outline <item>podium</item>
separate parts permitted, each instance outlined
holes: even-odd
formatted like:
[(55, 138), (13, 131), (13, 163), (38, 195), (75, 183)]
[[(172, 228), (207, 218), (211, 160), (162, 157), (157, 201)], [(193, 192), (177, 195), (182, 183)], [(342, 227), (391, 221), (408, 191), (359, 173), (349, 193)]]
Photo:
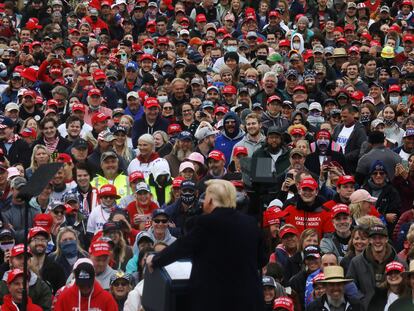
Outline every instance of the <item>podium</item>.
[(142, 305), (145, 311), (190, 311), (189, 280), (191, 275), (192, 263), (188, 260), (180, 260), (161, 268), (155, 269), (151, 274), (147, 269), (144, 274), (144, 285), (142, 299)]

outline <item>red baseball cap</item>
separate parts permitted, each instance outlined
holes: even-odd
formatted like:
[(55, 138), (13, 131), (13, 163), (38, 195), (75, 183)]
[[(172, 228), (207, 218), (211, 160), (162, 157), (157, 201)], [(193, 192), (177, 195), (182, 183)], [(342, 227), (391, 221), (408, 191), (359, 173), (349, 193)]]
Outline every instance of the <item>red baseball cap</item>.
[(86, 112), (86, 108), (84, 104), (80, 103), (75, 103), (74, 105), (73, 103), (72, 110), (73, 111), (79, 111)]
[(276, 95), (274, 95), (270, 96), (267, 100), (267, 104), (268, 104), (273, 101), (277, 101), (281, 102), (282, 101), (280, 97)]
[(53, 224), (53, 218), (51, 214), (36, 214), (33, 220), (33, 225), (36, 227), (40, 227), (44, 228), (47, 232), (50, 232)]
[(215, 150), (211, 151), (208, 155), (208, 159), (213, 159), (219, 161), (224, 161), (225, 163), (225, 156), (221, 151), (217, 150)]
[(279, 233), (279, 237), (282, 238), (287, 234), (289, 233), (293, 234), (297, 236), (299, 236), (299, 231), (295, 228), (293, 228), (289, 226), (287, 227), (282, 227), (282, 228)]
[[(12, 248), (10, 253), (10, 257), (15, 257), (20, 255), (24, 253), (24, 244), (17, 244)], [(27, 253), (31, 255), (32, 255), (29, 248), (27, 248)]]
[(348, 51), (349, 53), (354, 52), (359, 54), (360, 52), (360, 51), (359, 47), (355, 46), (351, 46)]
[(297, 85), (293, 90), (293, 92), (295, 92), (299, 90), (306, 92), (307, 92), (307, 91), (305, 87), (301, 85)]
[(170, 135), (178, 134), (178, 133), (182, 132), (182, 129), (180, 124), (174, 123), (172, 124), (170, 124), (167, 129), (167, 134)]
[(100, 90), (96, 88), (93, 88), (88, 91), (88, 96), (97, 95), (97, 96), (101, 96), (101, 92)]
[(216, 106), (214, 110), (214, 113), (215, 115), (219, 113), (225, 114), (229, 111), (228, 110), (226, 107), (222, 106)]
[(414, 36), (409, 34), (405, 35), (403, 38), (403, 42), (409, 41), (414, 42)]
[(7, 278), (7, 283), (8, 285), (12, 283), (17, 277), (22, 276), (24, 275), (24, 271), (20, 269), (14, 269), (10, 271), (9, 272)]
[(279, 45), (279, 47), (290, 47), (290, 41), (285, 39), (284, 40), (280, 40)]
[(169, 39), (166, 37), (159, 37), (157, 40), (157, 44), (160, 45), (162, 44), (167, 45), (169, 44)]
[(94, 71), (93, 75), (92, 75), (94, 80), (106, 79), (107, 77), (104, 71), (100, 69), (98, 69)]
[(96, 112), (92, 115), (91, 120), (92, 125), (96, 124), (97, 123), (102, 122), (106, 120), (110, 119), (110, 117), (100, 112)]
[(288, 311), (294, 311), (294, 305), (292, 299), (286, 296), (282, 296), (278, 298), (277, 298), (274, 300), (273, 309), (280, 308), (284, 309)]
[(66, 163), (72, 163), (72, 159), (70, 155), (66, 153), (59, 153), (57, 158), (56, 160), (57, 162)]
[(316, 180), (312, 178), (305, 178), (300, 182), (299, 187), (300, 189), (307, 188), (309, 188), (313, 190), (318, 189), (318, 184)]
[(351, 183), (355, 184), (355, 181), (354, 176), (350, 175), (342, 175), (344, 176), (340, 176), (337, 181), (337, 186), (342, 185), (349, 183)]
[(353, 92), (350, 95), (351, 98), (355, 100), (359, 100), (359, 101), (363, 99), (364, 95), (365, 94), (361, 91), (357, 90)]
[(329, 131), (323, 129), (323, 130), (318, 131), (316, 135), (316, 139), (325, 138), (325, 139), (329, 139), (329, 140), (331, 139), (331, 135)]
[(196, 19), (194, 20), (198, 23), (205, 22), (207, 22), (207, 20), (205, 14), (201, 14), (203, 13), (196, 15)]
[(51, 99), (47, 101), (46, 106), (49, 108), (53, 106), (57, 108), (59, 104), (57, 100), (53, 99)]
[(121, 197), (117, 194), (117, 190), (115, 186), (110, 184), (106, 184), (101, 187), (99, 191), (99, 195), (100, 197), (105, 196), (109, 196), (114, 197), (118, 199)]
[(44, 235), (48, 240), (50, 236), (48, 231), (42, 227), (33, 227), (32, 229), (31, 227), (28, 233), (28, 239), (29, 241), (34, 237), (39, 234), (40, 234)]
[(92, 256), (97, 257), (101, 256), (110, 255), (110, 247), (108, 242), (98, 240), (94, 242), (90, 245), (89, 252)]
[(175, 188), (180, 188), (182, 182), (185, 180), (184, 177), (179, 176), (179, 177), (174, 178), (173, 182), (172, 183), (172, 187)]
[(392, 261), (386, 265), (386, 274), (391, 273), (389, 272), (395, 271), (404, 272), (405, 270), (404, 265), (401, 263), (397, 261)]
[(129, 176), (129, 182), (131, 183), (137, 181), (139, 179), (140, 179), (144, 180), (145, 178), (144, 174), (140, 171), (136, 171), (132, 172)]
[(148, 108), (156, 107), (160, 108), (160, 105), (157, 98), (152, 97), (148, 97), (145, 101), (144, 104), (145, 108), (150, 109)]
[(110, 51), (109, 50), (108, 46), (104, 45), (100, 45), (97, 49), (96, 52), (99, 53), (106, 50), (106, 51)]
[(273, 17), (279, 17), (280, 16), (279, 12), (275, 11), (270, 11), (268, 16), (270, 17), (268, 18)]
[(23, 93), (23, 97), (29, 96), (33, 98), (36, 98), (37, 96), (36, 92), (33, 90), (29, 90), (31, 89), (24, 91)]
[(336, 205), (332, 207), (332, 210), (331, 208), (333, 218), (334, 218), (339, 214), (343, 214), (350, 215), (350, 211), (349, 207), (345, 204), (336, 204)]
[(148, 54), (142, 54), (140, 58), (139, 57), (139, 61), (148, 60), (152, 61), (153, 62), (155, 61), (154, 57), (152, 55)]
[(390, 85), (388, 89), (388, 93), (395, 92), (396, 92), (400, 93), (401, 91), (401, 87), (397, 84), (392, 84), (394, 85)]
[(294, 136), (295, 135), (305, 136), (306, 135), (306, 131), (305, 133), (304, 129), (300, 128), (295, 128), (291, 130), (290, 135)]
[(236, 95), (237, 93), (237, 88), (232, 85), (227, 85), (223, 88), (222, 93), (223, 94), (227, 94)]
[(240, 154), (248, 155), (248, 149), (246, 147), (242, 146), (236, 146), (233, 151), (233, 156), (237, 157)]
[(263, 227), (265, 227), (269, 226), (273, 224), (280, 224), (280, 218), (284, 217), (287, 213), (283, 211), (279, 208), (268, 208), (267, 210), (263, 212)]

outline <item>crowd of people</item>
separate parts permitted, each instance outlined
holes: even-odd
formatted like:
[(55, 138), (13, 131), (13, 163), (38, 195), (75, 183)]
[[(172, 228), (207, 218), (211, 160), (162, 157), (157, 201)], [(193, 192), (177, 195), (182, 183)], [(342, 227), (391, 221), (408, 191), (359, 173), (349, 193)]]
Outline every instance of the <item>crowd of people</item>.
[[(262, 310), (401, 311), (414, 309), (414, 67), (414, 5), (412, 0), (259, 0), (100, 0), (0, 0), (0, 302), (1, 310), (22, 310), (24, 286), (28, 288), (27, 310), (112, 310), (141, 311), (145, 268), (166, 264), (166, 255), (192, 244), (191, 256), (212, 265), (219, 263), (226, 266), (210, 273), (196, 271), (198, 276), (221, 283), (214, 291), (193, 275), (190, 283), (198, 298), (207, 299), (206, 290), (221, 296), (220, 289), (229, 283), (228, 300), (240, 302), (236, 310)], [(54, 161), (63, 165), (41, 193), (26, 203), (18, 194), (40, 167)], [(247, 304), (248, 287), (234, 281), (246, 258), (254, 259), (256, 274), (249, 274), (249, 280), (259, 283), (260, 303)], [(211, 235), (204, 234), (198, 241), (191, 238), (212, 219), (219, 220)], [(202, 300), (197, 310), (228, 310), (232, 304), (212, 305)], [(246, 241), (255, 239), (255, 227), (262, 233), (258, 251)], [(233, 254), (244, 258), (221, 258), (231, 245), (238, 248)], [(24, 252), (29, 253), (28, 275), (24, 277)], [(225, 189), (234, 202), (227, 201), (221, 190)], [(27, 207), (29, 216), (27, 227), (23, 216)], [(220, 219), (234, 217), (233, 223)], [(228, 206), (237, 213), (222, 210)], [(27, 237), (29, 249), (23, 249)]]

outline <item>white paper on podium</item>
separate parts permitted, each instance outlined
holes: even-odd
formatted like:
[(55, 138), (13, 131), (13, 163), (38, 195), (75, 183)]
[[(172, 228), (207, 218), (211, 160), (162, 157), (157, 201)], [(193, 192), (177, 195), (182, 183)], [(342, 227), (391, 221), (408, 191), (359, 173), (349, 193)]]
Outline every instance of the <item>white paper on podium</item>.
[(192, 267), (192, 263), (188, 261), (178, 261), (164, 267), (165, 270), (168, 274), (172, 280), (186, 280), (190, 278), (191, 271)]

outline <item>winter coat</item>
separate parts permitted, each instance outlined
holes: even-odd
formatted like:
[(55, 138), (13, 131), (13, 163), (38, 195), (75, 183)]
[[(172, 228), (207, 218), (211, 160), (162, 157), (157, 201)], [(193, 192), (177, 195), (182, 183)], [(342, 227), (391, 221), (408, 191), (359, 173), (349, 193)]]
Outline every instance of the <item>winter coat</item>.
[(9, 161), (11, 166), (17, 163), (22, 163), (24, 166), (26, 168), (30, 166), (32, 152), (30, 147), (24, 140), (20, 139), (19, 139), (12, 143), (12, 144), (9, 150), (7, 150), (3, 141), (0, 142), (0, 148), (3, 152), (3, 153)]
[[(47, 311), (51, 310), (52, 294), (51, 288), (33, 272), (31, 270), (30, 272), (29, 291), (29, 295), (33, 302), (35, 304), (42, 308), (42, 310)], [(10, 270), (3, 275), (3, 279), (0, 283), (0, 304), (3, 304), (3, 300), (5, 295), (9, 294), (8, 288), (6, 283), (8, 275)]]
[[(348, 164), (347, 166), (350, 172), (355, 172), (359, 157), (359, 154), (362, 143), (366, 141), (367, 137), (364, 126), (360, 122), (356, 122), (353, 130), (346, 144), (345, 149), (345, 153), (344, 151), (346, 161)], [(335, 127), (332, 137), (332, 140), (336, 141), (344, 126), (343, 124), (339, 124), (339, 125)]]
[[(193, 311), (226, 311), (230, 310), (247, 311), (262, 311), (264, 307), (263, 302), (263, 289), (258, 271), (267, 263), (263, 249), (263, 241), (255, 219), (231, 208), (216, 208), (209, 214), (200, 216), (192, 231), (178, 240), (170, 246), (154, 256), (153, 261), (154, 268), (167, 265), (181, 258), (192, 258), (192, 269), (190, 279), (190, 292), (189, 297)], [(233, 266), (230, 270), (227, 265), (223, 265), (223, 258)]]
[[(333, 252), (336, 256), (338, 258), (338, 262), (341, 262), (342, 258), (346, 255), (346, 250), (342, 249), (341, 244), (341, 243), (338, 238), (338, 237), (335, 233), (331, 235), (332, 236), (322, 238), (320, 245), (321, 252), (324, 253)], [(346, 248), (347, 250), (347, 246), (346, 244)]]
[(161, 130), (165, 132), (167, 132), (169, 122), (160, 115), (157, 118), (155, 122), (152, 126), (148, 124), (144, 113), (144, 115), (139, 119), (134, 121), (132, 132), (132, 139), (133, 147), (137, 149), (138, 139), (139, 137), (144, 134), (151, 134), (151, 135), (156, 131)]
[[(3, 297), (3, 304), (1, 307), (1, 311), (19, 311), (21, 310), (18, 306), (12, 299), (11, 295), (9, 294)], [(30, 297), (28, 297), (27, 305), (26, 307), (26, 311), (42, 311), (42, 308), (37, 305), (33, 304), (33, 303)]]
[[(352, 259), (347, 272), (346, 277), (353, 279), (355, 284), (363, 296), (361, 302), (366, 310), (375, 294), (376, 284), (375, 274), (372, 260), (368, 252), (371, 252), (369, 245), (362, 254), (358, 255)], [(397, 261), (402, 263), (406, 268), (406, 263), (402, 262), (398, 257), (394, 249), (389, 245), (387, 245), (388, 250), (387, 251), (388, 255), (384, 263), (384, 267), (388, 263), (392, 261)], [(384, 268), (383, 275), (383, 279), (385, 279), (385, 268)]]
[[(63, 255), (62, 255), (58, 257), (55, 253), (52, 253), (48, 255), (48, 258), (53, 262), (63, 268), (64, 273), (64, 277), (65, 281), (66, 281), (72, 272), (72, 266)], [(77, 258), (84, 258), (88, 257), (88, 254), (85, 252), (78, 252)]]
[(405, 179), (401, 176), (397, 176), (392, 180), (392, 184), (398, 192), (401, 199), (400, 210), (401, 214), (407, 211), (412, 209), (414, 200), (414, 191), (411, 190), (414, 189), (414, 177), (409, 175), (407, 179)]
[[(320, 169), (321, 165), (320, 163), (319, 156), (323, 156), (320, 153), (318, 148), (316, 146), (316, 150), (308, 155), (306, 157), (305, 163), (305, 167), (318, 176), (320, 175)], [(328, 160), (329, 161), (335, 161), (339, 163), (344, 169), (346, 172), (346, 161), (344, 156), (342, 152), (334, 151), (330, 149), (328, 149), (325, 156)]]
[(262, 129), (266, 131), (267, 133), (267, 129), (272, 126), (276, 126), (281, 132), (285, 132), (289, 126), (289, 120), (281, 116), (272, 117), (266, 112), (264, 112), (261, 117)]
[(219, 135), (216, 137), (214, 149), (219, 150), (225, 155), (225, 159), (226, 161), (225, 166), (227, 167), (231, 161), (231, 157), (233, 148), (239, 141), (241, 141), (245, 134), (243, 130), (240, 129), (240, 119), (235, 112), (230, 111), (224, 116), (223, 120), (223, 124), (225, 124), (226, 120), (230, 119), (234, 119), (236, 121), (235, 128), (235, 133), (231, 135), (228, 133), (226, 129)]
[[(66, 150), (73, 144), (65, 138), (63, 138), (59, 133), (59, 141), (57, 145), (56, 144), (55, 152), (62, 153), (66, 152)], [(33, 146), (35, 146), (39, 144), (41, 145), (45, 145), (44, 139), (42, 138), (37, 139), (32, 145)]]
[(78, 311), (96, 310), (103, 311), (113, 311), (118, 309), (117, 304), (115, 300), (110, 293), (106, 291), (101, 287), (97, 281), (95, 281), (93, 286), (93, 290), (89, 296), (90, 297), (81, 296), (78, 288), (75, 284), (64, 289), (57, 299), (54, 311), (71, 311), (76, 309)]
[[(306, 310), (309, 311), (329, 311), (331, 310), (328, 304), (326, 295), (325, 293), (322, 297), (318, 298), (309, 304)], [(346, 301), (345, 311), (363, 311), (364, 309), (361, 303), (357, 300), (349, 298), (345, 296), (345, 303)]]
[(165, 209), (170, 218), (170, 221), (174, 223), (175, 227), (169, 229), (172, 235), (178, 238), (183, 235), (187, 233), (189, 228), (188, 228), (191, 222), (195, 215), (202, 213), (201, 209), (197, 207), (196, 201), (193, 205), (188, 211), (183, 211), (182, 206), (181, 199), (178, 199), (177, 201), (167, 206)]
[(414, 303), (412, 298), (410, 297), (403, 297), (398, 299), (392, 304), (391, 304), (388, 310), (389, 311), (412, 311), (414, 308)]
[[(15, 232), (16, 243), (23, 243), (24, 235), (24, 209), (25, 211), (24, 205), (16, 205), (12, 203), (8, 209), (2, 211), (1, 215), (5, 224), (12, 225)], [(30, 229), (33, 225), (33, 220), (34, 216), (40, 213), (40, 210), (29, 206), (28, 209), (29, 214), (28, 221), (28, 225)]]

